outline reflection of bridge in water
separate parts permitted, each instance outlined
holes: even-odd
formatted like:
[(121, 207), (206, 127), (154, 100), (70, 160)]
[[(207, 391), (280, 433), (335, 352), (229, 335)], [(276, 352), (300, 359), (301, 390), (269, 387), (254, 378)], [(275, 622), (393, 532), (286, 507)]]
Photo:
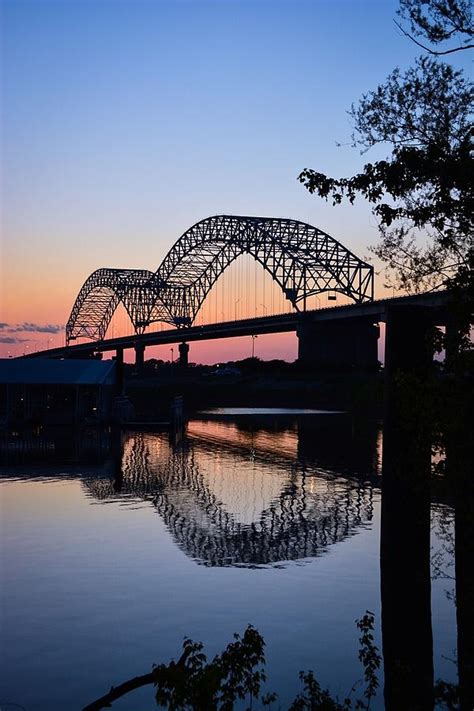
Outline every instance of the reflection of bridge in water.
[(143, 498), (152, 501), (179, 547), (199, 563), (210, 566), (253, 566), (314, 557), (326, 552), (328, 547), (355, 534), (372, 521), (373, 489), (367, 479), (348, 478), (303, 460), (297, 426), (279, 432), (242, 430), (232, 423), (191, 422), (188, 437), (179, 447), (173, 447), (163, 435), (140, 433), (129, 435), (125, 441), (121, 469), (115, 480), (85, 480), (89, 492), (99, 500)]

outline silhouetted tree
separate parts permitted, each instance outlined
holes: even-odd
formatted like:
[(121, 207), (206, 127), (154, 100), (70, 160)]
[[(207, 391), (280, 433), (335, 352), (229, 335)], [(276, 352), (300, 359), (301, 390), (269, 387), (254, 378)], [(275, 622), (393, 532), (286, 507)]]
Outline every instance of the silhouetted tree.
[[(397, 13), (403, 21), (408, 21), (410, 28), (410, 32), (397, 22), (395, 23), (405, 35), (432, 55), (445, 55), (469, 49), (474, 47), (472, 40), (474, 35), (472, 17), (472, 5), (470, 0), (400, 0), (400, 7)], [(442, 47), (444, 42), (449, 42), (454, 38), (460, 42), (457, 46)], [(417, 38), (421, 38), (430, 44), (421, 43)]]
[[(360, 173), (348, 178), (333, 178), (308, 168), (299, 175), (299, 179), (309, 191), (338, 204), (345, 200), (352, 203), (358, 194), (373, 204), (373, 211), (379, 221), (381, 240), (372, 250), (388, 265), (391, 283), (407, 290), (438, 287), (462, 276), (464, 288), (472, 283), (473, 236), (472, 137), (472, 83), (459, 71), (433, 57), (417, 58), (413, 67), (404, 72), (396, 67), (385, 82), (363, 96), (358, 105), (353, 105), (349, 113), (354, 124), (353, 143), (364, 152), (379, 144), (389, 145), (391, 152), (386, 159), (366, 164)], [(401, 0), (399, 16), (409, 22), (412, 36), (421, 36), (436, 46), (446, 40), (461, 41), (459, 48), (468, 49), (473, 28), (469, 2), (464, 0)], [(432, 55), (448, 52), (426, 48)]]
[[(82, 711), (99, 711), (110, 706), (112, 702), (144, 685), (154, 685), (156, 703), (161, 707), (173, 711), (232, 711), (239, 700), (246, 700), (246, 709), (270, 707), (278, 699), (275, 693), (261, 693), (263, 684), (266, 680), (265, 668), (264, 639), (255, 628), (249, 625), (242, 636), (234, 633), (234, 640), (222, 652), (209, 661), (204, 653), (202, 644), (185, 638), (183, 645), (183, 652), (177, 662), (155, 666), (151, 673), (131, 679), (116, 687), (112, 687), (109, 693), (85, 707)], [(361, 619), (356, 621), (360, 634), (359, 658), (364, 667), (365, 690), (364, 694), (365, 700), (352, 701), (349, 697), (340, 702), (320, 686), (312, 671), (299, 673), (303, 688), (287, 711), (350, 711), (354, 709), (370, 709), (371, 699), (375, 696), (378, 685), (377, 675), (381, 659), (373, 638), (374, 614), (368, 611)]]

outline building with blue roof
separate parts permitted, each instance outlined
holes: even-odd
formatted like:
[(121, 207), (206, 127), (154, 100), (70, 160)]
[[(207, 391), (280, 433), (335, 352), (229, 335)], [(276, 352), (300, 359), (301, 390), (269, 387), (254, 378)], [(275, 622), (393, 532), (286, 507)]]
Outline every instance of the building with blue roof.
[(85, 359), (81, 360), (29, 359), (15, 358), (17, 359), (0, 359), (0, 423), (6, 425), (71, 425), (91, 422), (104, 423), (110, 421), (116, 389), (116, 363), (112, 360)]

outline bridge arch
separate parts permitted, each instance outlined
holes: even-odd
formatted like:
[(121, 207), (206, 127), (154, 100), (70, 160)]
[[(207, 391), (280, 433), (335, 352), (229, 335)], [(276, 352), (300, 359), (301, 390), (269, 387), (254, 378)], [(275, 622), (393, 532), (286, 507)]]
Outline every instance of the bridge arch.
[[(254, 257), (279, 285), (295, 309), (310, 296), (327, 291), (336, 291), (360, 302), (373, 299), (373, 267), (362, 261), (340, 243), (318, 228), (297, 220), (287, 219), (221, 215), (208, 218), (197, 223), (184, 233), (167, 254), (153, 278), (159, 298), (173, 317), (174, 325), (179, 326), (192, 323), (211, 288), (226, 268), (240, 255), (247, 253)], [(150, 312), (150, 321), (154, 320), (154, 314)]]
[(191, 325), (208, 294), (221, 274), (242, 254), (249, 254), (269, 273), (297, 311), (310, 296), (328, 291), (344, 294), (358, 303), (373, 300), (373, 267), (360, 259), (336, 240), (318, 228), (297, 220), (282, 218), (218, 215), (199, 221), (185, 232), (172, 247), (154, 274), (145, 270), (125, 270), (101, 269), (91, 275), (82, 288), (77, 298), (67, 325), (67, 340), (83, 336), (100, 340), (104, 338), (112, 315), (120, 300), (124, 303), (137, 333), (142, 333), (151, 322), (163, 321), (180, 328)]
[[(92, 273), (83, 284), (76, 299), (66, 326), (66, 339), (68, 343), (72, 340), (83, 337), (89, 338), (93, 340), (103, 340), (113, 315), (119, 304), (123, 303), (127, 313), (137, 333), (142, 333), (146, 327), (145, 319), (149, 312), (151, 300), (156, 304), (156, 298), (151, 288), (145, 287), (154, 273), (146, 270), (101, 268)], [(163, 316), (169, 318), (162, 305)], [(158, 312), (158, 303), (156, 307)]]

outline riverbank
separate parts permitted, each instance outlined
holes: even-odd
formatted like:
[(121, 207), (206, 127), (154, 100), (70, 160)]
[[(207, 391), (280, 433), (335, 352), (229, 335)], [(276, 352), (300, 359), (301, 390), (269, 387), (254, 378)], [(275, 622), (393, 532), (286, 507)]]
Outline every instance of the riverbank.
[(241, 406), (262, 407), (300, 407), (321, 409), (341, 409), (353, 412), (363, 412), (377, 417), (381, 415), (383, 403), (383, 378), (380, 373), (354, 374), (337, 372), (323, 373), (291, 372), (290, 368), (273, 371), (258, 370), (238, 371), (220, 374), (219, 369), (193, 368), (183, 371), (176, 367), (152, 373), (145, 373), (139, 376), (131, 373), (126, 376), (124, 386), (126, 394), (134, 406), (136, 416), (150, 417), (169, 410), (172, 399), (178, 395), (183, 396), (187, 413), (192, 413), (206, 407), (237, 407)]

